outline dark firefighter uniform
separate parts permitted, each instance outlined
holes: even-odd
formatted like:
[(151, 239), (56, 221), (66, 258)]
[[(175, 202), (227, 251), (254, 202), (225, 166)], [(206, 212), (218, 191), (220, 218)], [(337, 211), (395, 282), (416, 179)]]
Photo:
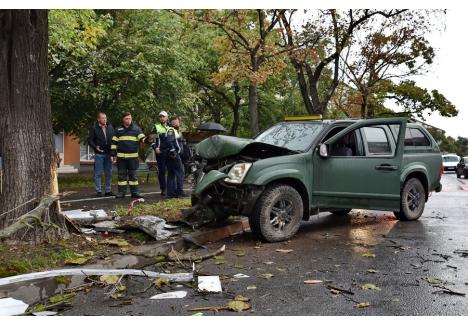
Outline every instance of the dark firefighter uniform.
[(167, 178), (167, 197), (170, 198), (178, 197), (183, 195), (183, 189), (182, 191), (183, 181), (183, 168), (182, 161), (180, 155), (182, 152), (182, 148), (177, 137), (178, 132), (174, 127), (169, 127), (166, 136), (166, 140), (168, 144), (169, 148), (167, 159), (167, 169), (168, 173)]
[(167, 164), (167, 157), (169, 149), (169, 145), (167, 141), (167, 132), (170, 128), (167, 123), (156, 122), (150, 134), (155, 134), (156, 136), (155, 142), (151, 145), (153, 149), (160, 148), (160, 154), (156, 154), (156, 158), (158, 167), (158, 176), (161, 193), (164, 195), (166, 192), (167, 184), (166, 180)]
[(132, 197), (137, 198), (141, 197), (138, 193), (138, 180), (136, 174), (139, 164), (138, 152), (139, 146), (139, 142), (145, 142), (145, 136), (142, 130), (134, 122), (130, 126), (126, 127), (122, 125), (115, 130), (115, 133), (112, 139), (112, 147), (111, 145), (112, 155), (117, 157), (118, 181), (118, 193), (117, 197), (124, 197), (127, 186), (129, 184)]

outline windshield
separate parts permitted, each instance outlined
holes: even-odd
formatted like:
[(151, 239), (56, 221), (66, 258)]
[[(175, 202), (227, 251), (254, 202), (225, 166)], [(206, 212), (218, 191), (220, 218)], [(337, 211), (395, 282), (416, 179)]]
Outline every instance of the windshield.
[(315, 139), (323, 127), (323, 123), (300, 122), (295, 123), (281, 123), (275, 125), (263, 132), (255, 138), (255, 141), (261, 142), (289, 149), (295, 151), (305, 151), (310, 146), (312, 141)]

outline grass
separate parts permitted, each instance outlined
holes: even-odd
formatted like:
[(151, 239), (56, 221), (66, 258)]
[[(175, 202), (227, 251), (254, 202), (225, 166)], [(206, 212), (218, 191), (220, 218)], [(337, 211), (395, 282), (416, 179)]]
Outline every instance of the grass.
[[(130, 216), (153, 215), (158, 216), (167, 220), (167, 221), (171, 221), (180, 220), (181, 216), (181, 209), (191, 207), (191, 203), (190, 198), (174, 198), (160, 201), (153, 203), (148, 204), (144, 203), (139, 204), (135, 206), (130, 215)], [(117, 213), (121, 216), (127, 216), (127, 206), (117, 206), (116, 209)]]
[(2, 259), (0, 263), (0, 277), (5, 277), (44, 269), (58, 266), (63, 264), (65, 260), (76, 256), (73, 250), (65, 246), (57, 244), (47, 244), (49, 245), (29, 246), (25, 247), (1, 245), (0, 248), (0, 255)]
[[(94, 188), (94, 176), (91, 174), (77, 174), (73, 175), (62, 175), (58, 177), (59, 189), (64, 190), (73, 190), (87, 188)], [(153, 184), (158, 184), (156, 173), (150, 173), (148, 183)], [(146, 173), (145, 173), (138, 176), (139, 184), (146, 184)], [(113, 172), (112, 179), (112, 184), (115, 185), (117, 184), (117, 174)], [(104, 185), (104, 177), (102, 177), (102, 182)]]

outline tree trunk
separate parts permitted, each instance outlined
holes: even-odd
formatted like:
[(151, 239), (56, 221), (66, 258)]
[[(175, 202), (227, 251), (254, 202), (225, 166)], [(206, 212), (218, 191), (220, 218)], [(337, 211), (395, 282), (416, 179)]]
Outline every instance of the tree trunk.
[(233, 136), (237, 136), (238, 130), (240, 123), (240, 106), (241, 98), (239, 94), (240, 90), (240, 87), (238, 83), (235, 83), (234, 88), (234, 92), (235, 100), (232, 107), (233, 113), (233, 122), (231, 128), (231, 135)]
[[(2, 159), (2, 173), (0, 203), (0, 229), (12, 223), (15, 218), (26, 213), (34, 208), (41, 198), (58, 192), (56, 178), (57, 160), (54, 148), (51, 112), (48, 84), (48, 23), (47, 10), (0, 10), (0, 113), (2, 118), (0, 122), (0, 155)], [(55, 216), (47, 216), (46, 222), (52, 222), (58, 215), (58, 207), (54, 207)], [(38, 233), (35, 228), (31, 233), (37, 242)], [(21, 205), (29, 201), (27, 205)]]
[(361, 96), (361, 117), (362, 119), (366, 119), (367, 117), (367, 95), (363, 94)]
[[(259, 130), (258, 121), (258, 101), (257, 88), (257, 84), (255, 80), (251, 80), (249, 86), (249, 106), (248, 104), (250, 119), (250, 125), (253, 135), (257, 134)], [(256, 57), (255, 53), (251, 53), (251, 69), (254, 74), (258, 72), (259, 68), (258, 58)]]

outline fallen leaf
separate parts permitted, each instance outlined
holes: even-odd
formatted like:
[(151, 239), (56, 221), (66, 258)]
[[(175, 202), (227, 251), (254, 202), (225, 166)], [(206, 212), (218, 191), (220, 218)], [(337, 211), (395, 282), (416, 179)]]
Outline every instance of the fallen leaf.
[(376, 256), (375, 254), (370, 252), (365, 252), (367, 253), (363, 253), (362, 256), (364, 257), (375, 258)]
[(367, 269), (367, 272), (370, 273), (377, 273), (380, 271), (373, 269)]
[(69, 302), (69, 300), (75, 296), (76, 296), (76, 293), (72, 292), (71, 293), (67, 293), (59, 294), (53, 296), (48, 299), (48, 301), (52, 304), (58, 303), (61, 302)]
[(111, 298), (116, 299), (121, 298), (125, 296), (123, 293), (115, 293), (111, 295)]
[(330, 292), (333, 294), (340, 294), (341, 292), (341, 291), (334, 289), (330, 289)]
[(305, 279), (304, 284), (316, 284), (323, 283), (323, 281), (321, 280), (306, 280)]
[(354, 307), (359, 308), (365, 308), (370, 306), (370, 303), (368, 302), (361, 302), (363, 303), (359, 303), (355, 305), (354, 306)]
[(281, 272), (285, 272), (287, 270), (284, 268), (277, 268), (275, 269)]
[(170, 282), (171, 281), (167, 278), (159, 278), (157, 279), (153, 282), (156, 287), (161, 288), (165, 285), (168, 285)]
[(267, 261), (265, 262), (264, 263), (264, 264), (269, 265), (271, 265), (275, 263), (271, 261)]
[(367, 290), (373, 290), (380, 291), (381, 289), (374, 284), (370, 283), (367, 283), (363, 285), (362, 284), (361, 288)]
[(434, 278), (426, 278), (426, 281), (430, 284), (434, 285), (445, 284), (446, 282), (440, 279)]
[(248, 287), (247, 285), (247, 290), (254, 290), (258, 288), (254, 285), (249, 285)]
[(231, 310), (233, 311), (240, 312), (247, 310), (251, 308), (250, 304), (247, 303), (242, 301), (233, 300), (229, 302), (227, 307)]
[(115, 284), (119, 281), (120, 277), (120, 275), (103, 275), (99, 277), (100, 281), (108, 285)]
[(245, 252), (241, 252), (243, 251), (239, 252), (236, 254), (236, 256), (241, 257), (245, 256)]
[(265, 273), (260, 275), (262, 278), (269, 279), (273, 277), (274, 277), (274, 275), (269, 273)]
[(129, 247), (130, 245), (126, 240), (117, 238), (113, 238), (115, 239), (106, 239), (99, 242), (101, 244), (105, 244), (117, 246), (122, 247)]
[(72, 257), (74, 258), (69, 258), (65, 260), (65, 264), (72, 265), (82, 265), (86, 263), (90, 258), (91, 257)]
[(127, 286), (123, 285), (120, 285), (116, 287), (116, 291), (121, 292), (125, 291), (127, 290)]
[(237, 269), (243, 269), (246, 267), (243, 265), (239, 264), (235, 264), (233, 267)]
[(274, 251), (282, 253), (289, 253), (294, 251), (291, 249), (277, 249)]
[(250, 299), (244, 296), (240, 295), (236, 295), (234, 299), (232, 300), (237, 301), (247, 302), (251, 300)]

